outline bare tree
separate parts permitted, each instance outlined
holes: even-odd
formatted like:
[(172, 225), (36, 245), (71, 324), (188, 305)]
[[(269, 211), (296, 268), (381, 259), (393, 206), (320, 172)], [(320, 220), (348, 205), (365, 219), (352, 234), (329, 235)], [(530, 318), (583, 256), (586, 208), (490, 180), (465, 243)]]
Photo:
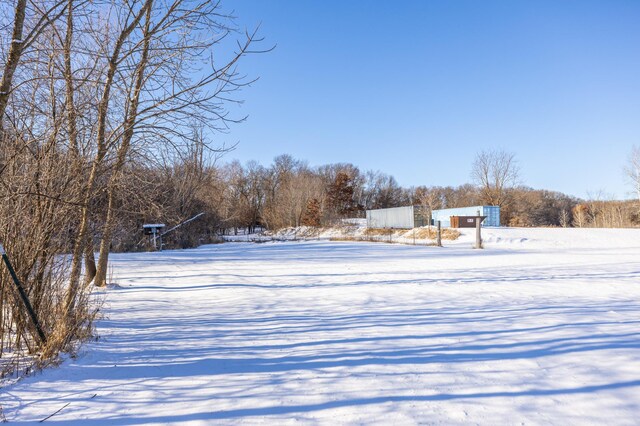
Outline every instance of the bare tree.
[(640, 147), (634, 146), (629, 156), (627, 164), (625, 168), (625, 173), (631, 184), (638, 200), (640, 203)]
[(14, 77), (24, 51), (34, 43), (46, 27), (56, 21), (64, 12), (64, 5), (67, 0), (57, 0), (50, 3), (45, 1), (35, 2), (31, 2), (31, 8), (33, 11), (33, 25), (25, 30), (25, 21), (27, 17), (28, 4), (27, 0), (16, 0), (13, 25), (12, 24), (11, 46), (4, 64), (2, 77), (0, 79), (0, 136), (4, 135), (4, 130), (3, 121), (9, 98), (14, 85)]
[(481, 202), (487, 205), (491, 205), (504, 206), (508, 200), (508, 191), (517, 184), (519, 176), (519, 168), (515, 158), (515, 154), (501, 150), (493, 150), (489, 151), (483, 151), (477, 154), (472, 167), (471, 177), (480, 190)]
[[(235, 121), (227, 113), (224, 105), (231, 100), (231, 93), (250, 83), (236, 71), (236, 65), (240, 58), (247, 54), (255, 39), (255, 32), (246, 36), (226, 62), (212, 62), (210, 70), (200, 70), (201, 74), (195, 78), (193, 65), (201, 62), (214, 54), (214, 50), (231, 31), (225, 21), (230, 18), (221, 13), (219, 3), (203, 0), (175, 0), (165, 3), (152, 0), (146, 0), (145, 5), (146, 10), (137, 41), (131, 44), (131, 53), (127, 53), (123, 73), (133, 69), (129, 83), (125, 85), (128, 103), (125, 107), (123, 122), (116, 132), (118, 146), (107, 190), (108, 198), (107, 215), (103, 229), (95, 281), (96, 285), (104, 285), (111, 238), (111, 228), (114, 224), (113, 205), (117, 184), (132, 145), (137, 141), (143, 144), (150, 140), (170, 144), (178, 149), (193, 143), (201, 143), (192, 138), (188, 127), (194, 122), (199, 126), (207, 126), (211, 131)], [(167, 138), (167, 128), (172, 130)]]
[(572, 210), (573, 221), (572, 223), (574, 227), (578, 227), (580, 228), (588, 226), (588, 220), (589, 210), (587, 205), (583, 204), (577, 204)]
[(143, 38), (140, 57), (134, 69), (132, 89), (129, 93), (127, 111), (122, 139), (118, 148), (111, 178), (107, 186), (107, 194), (108, 198), (106, 219), (104, 223), (100, 247), (100, 255), (95, 274), (95, 284), (99, 286), (106, 286), (108, 256), (110, 248), (114, 221), (114, 202), (116, 187), (126, 160), (134, 133), (134, 127), (137, 116), (140, 96), (145, 76), (145, 71), (148, 64), (151, 35), (151, 17), (153, 0), (146, 0), (143, 8), (145, 17), (144, 21)]
[(438, 187), (429, 187), (421, 186), (415, 189), (414, 198), (414, 204), (418, 205), (422, 208), (425, 213), (430, 215), (433, 210), (439, 209), (443, 207), (442, 188)]
[(563, 208), (561, 211), (559, 216), (560, 220), (560, 226), (564, 228), (568, 227), (570, 224), (570, 217), (569, 213), (567, 209)]
[(99, 172), (109, 151), (109, 146), (107, 138), (108, 126), (107, 120), (110, 110), (111, 94), (118, 71), (123, 62), (122, 56), (132, 52), (122, 52), (130, 36), (137, 27), (149, 7), (149, 0), (136, 12), (130, 9), (124, 14), (122, 26), (117, 33), (111, 54), (109, 55), (105, 79), (102, 85), (102, 93), (98, 106), (97, 119), (96, 151), (84, 190), (84, 198), (79, 226), (74, 246), (69, 284), (66, 300), (65, 312), (72, 312), (78, 292), (81, 271), (81, 263), (86, 246), (89, 227), (90, 209)]

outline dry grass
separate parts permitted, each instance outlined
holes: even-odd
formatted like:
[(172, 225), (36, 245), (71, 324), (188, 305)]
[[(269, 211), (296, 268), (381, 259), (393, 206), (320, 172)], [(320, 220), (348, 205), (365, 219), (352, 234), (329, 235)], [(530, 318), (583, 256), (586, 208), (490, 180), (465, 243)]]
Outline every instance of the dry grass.
[[(423, 227), (417, 228), (407, 231), (404, 235), (405, 238), (414, 238), (414, 233), (416, 239), (428, 239), (435, 240), (437, 237), (437, 229), (433, 227)], [(441, 231), (441, 238), (444, 240), (449, 240), (451, 241), (456, 240), (460, 237), (460, 233), (457, 229), (449, 228), (443, 228)]]
[[(255, 242), (301, 240), (321, 238), (322, 234), (326, 232), (331, 235), (330, 241), (357, 241), (425, 245), (435, 245), (435, 241), (437, 236), (437, 231), (435, 227), (426, 227), (416, 228), (412, 230), (384, 228), (373, 228), (359, 229), (356, 227), (324, 228), (301, 227), (297, 228), (286, 228), (273, 232), (265, 232), (265, 234), (249, 241)], [(461, 235), (459, 231), (454, 229), (442, 229), (442, 239), (452, 241), (457, 239)]]
[[(434, 227), (421, 227), (408, 230), (401, 230), (385, 228), (386, 229), (372, 228), (367, 228), (364, 232), (364, 237), (378, 237), (382, 236), (393, 237), (422, 240), (428, 239), (434, 241), (437, 237), (437, 229)], [(449, 228), (443, 228), (441, 231), (441, 236), (443, 240), (451, 240), (449, 241), (457, 240), (461, 234), (457, 229)]]
[(398, 230), (387, 228), (381, 229), (383, 228), (368, 228), (364, 231), (363, 235), (366, 236), (389, 236), (398, 235), (403, 232), (402, 230)]
[(47, 336), (47, 343), (42, 349), (36, 365), (39, 369), (49, 365), (54, 364), (58, 362), (58, 354), (65, 352), (74, 358), (80, 345), (84, 342), (94, 338), (94, 324), (103, 300), (97, 301), (88, 294), (84, 294), (78, 303), (79, 306), (73, 311), (73, 316), (66, 320), (61, 320), (51, 334)]
[[(350, 241), (379, 242), (384, 243), (435, 246), (435, 241), (437, 237), (437, 229), (433, 227), (422, 227), (409, 230), (367, 228), (361, 236), (343, 236), (331, 238), (331, 241)], [(458, 239), (461, 234), (457, 229), (441, 229), (441, 235), (442, 239), (452, 241)]]
[(20, 303), (8, 304), (4, 306), (5, 313), (3, 327), (0, 334), (0, 380), (12, 376), (19, 377), (28, 375), (50, 365), (56, 365), (60, 359), (59, 354), (64, 353), (74, 357), (81, 343), (94, 337), (94, 322), (103, 301), (91, 293), (92, 285), (80, 290), (72, 314), (65, 314), (63, 301), (66, 290), (64, 275), (52, 279), (38, 310), (38, 315), (47, 341), (44, 345), (34, 335), (31, 324), (20, 325), (21, 313), (24, 308)]

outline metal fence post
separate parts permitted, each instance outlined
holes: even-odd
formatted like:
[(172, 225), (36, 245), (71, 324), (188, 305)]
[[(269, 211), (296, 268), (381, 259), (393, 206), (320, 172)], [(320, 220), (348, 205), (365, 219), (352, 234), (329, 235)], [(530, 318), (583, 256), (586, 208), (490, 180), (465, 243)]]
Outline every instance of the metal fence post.
[(26, 293), (17, 276), (6, 253), (1, 243), (0, 246), (0, 253), (4, 262), (7, 267), (17, 289), (21, 299), (36, 330), (39, 338), (42, 345), (46, 344), (46, 337)]

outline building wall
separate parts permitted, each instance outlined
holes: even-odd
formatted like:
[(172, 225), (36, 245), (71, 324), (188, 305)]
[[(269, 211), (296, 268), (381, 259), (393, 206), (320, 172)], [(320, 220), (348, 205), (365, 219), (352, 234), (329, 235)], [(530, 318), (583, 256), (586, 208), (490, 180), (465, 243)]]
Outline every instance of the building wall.
[(414, 206), (409, 206), (405, 207), (401, 207), (384, 209), (366, 210), (367, 228), (386, 228), (409, 229), (414, 228)]
[(473, 206), (469, 207), (435, 210), (432, 211), (432, 223), (434, 224), (440, 219), (442, 227), (451, 227), (450, 218), (452, 216), (487, 216), (487, 218), (483, 221), (482, 226), (500, 226), (500, 206)]

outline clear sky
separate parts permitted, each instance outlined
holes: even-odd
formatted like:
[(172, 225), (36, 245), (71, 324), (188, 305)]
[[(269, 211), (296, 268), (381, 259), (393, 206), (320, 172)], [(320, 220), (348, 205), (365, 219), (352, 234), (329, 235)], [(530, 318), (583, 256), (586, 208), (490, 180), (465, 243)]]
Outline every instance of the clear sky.
[(229, 0), (225, 7), (234, 9), (240, 26), (250, 28), (260, 23), (266, 46), (277, 45), (273, 52), (248, 58), (242, 65), (242, 70), (261, 79), (239, 95), (245, 101), (239, 112), (249, 115), (248, 121), (231, 129), (221, 140), (239, 142), (238, 148), (224, 159), (255, 160), (267, 165), (278, 155), (286, 153), (314, 165), (349, 161), (364, 170), (380, 170), (394, 176), (402, 186), (457, 185), (470, 181), (470, 170), (476, 151), (501, 148), (515, 153), (520, 165), (522, 183), (537, 189), (555, 190), (582, 197), (600, 192), (625, 199), (630, 191), (622, 170), (633, 145), (640, 145), (640, 1), (601, 0), (497, 1), (379, 1)]

